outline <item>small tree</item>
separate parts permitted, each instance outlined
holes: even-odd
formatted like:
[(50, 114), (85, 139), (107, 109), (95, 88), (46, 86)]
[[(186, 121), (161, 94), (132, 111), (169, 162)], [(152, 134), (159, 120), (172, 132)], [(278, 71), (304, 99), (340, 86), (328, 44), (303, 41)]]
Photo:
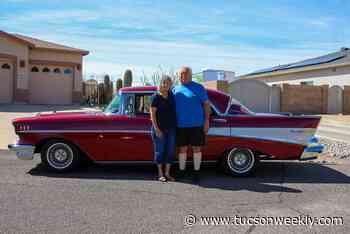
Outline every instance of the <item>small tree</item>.
[(123, 86), (126, 87), (131, 87), (132, 85), (132, 72), (131, 70), (127, 69), (124, 74), (123, 79)]

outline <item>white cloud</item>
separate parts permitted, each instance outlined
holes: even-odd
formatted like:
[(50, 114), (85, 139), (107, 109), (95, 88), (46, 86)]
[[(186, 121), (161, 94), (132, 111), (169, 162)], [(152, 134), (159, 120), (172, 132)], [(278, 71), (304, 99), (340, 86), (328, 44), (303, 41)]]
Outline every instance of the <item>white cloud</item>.
[[(51, 41), (89, 50), (92, 52), (85, 59), (84, 74), (101, 74), (108, 73), (119, 77), (126, 68), (132, 68), (136, 76), (143, 72), (150, 74), (157, 69), (159, 65), (167, 69), (171, 68), (175, 69), (185, 64), (191, 66), (194, 72), (198, 72), (203, 68), (210, 68), (232, 70), (240, 74), (250, 72), (254, 70), (286, 63), (293, 62), (334, 51), (344, 45), (337, 42), (322, 43), (318, 42), (312, 43), (308, 42), (287, 44), (280, 48), (258, 46), (259, 37), (284, 38), (289, 36), (272, 32), (262, 27), (251, 28), (238, 23), (228, 29), (218, 21), (191, 21), (191, 23), (181, 24), (180, 19), (176, 18), (173, 12), (164, 12), (151, 8), (146, 8), (136, 11), (122, 5), (117, 7), (99, 7), (95, 9), (45, 10), (27, 12), (19, 15), (8, 14), (0, 16), (0, 24), (14, 31)], [(325, 28), (333, 19), (329, 18), (313, 19), (298, 18), (286, 16), (277, 10), (263, 17), (264, 20), (276, 20), (276, 15), (281, 14), (281, 17), (277, 17), (279, 21), (300, 25), (307, 24)], [(215, 38), (226, 32), (250, 39), (255, 38), (257, 42), (255, 45), (244, 44), (244, 40), (233, 37), (231, 45), (223, 44)], [(122, 39), (122, 32), (128, 29), (151, 32), (153, 37), (147, 37)], [(201, 39), (193, 40), (189, 38), (180, 38), (181, 35), (192, 34), (201, 35)], [(89, 29), (89, 22), (99, 23), (103, 21), (109, 22)], [(217, 10), (213, 13), (218, 16), (225, 16), (225, 11)], [(238, 17), (228, 20), (233, 24), (238, 21)], [(256, 16), (256, 11), (249, 13)]]

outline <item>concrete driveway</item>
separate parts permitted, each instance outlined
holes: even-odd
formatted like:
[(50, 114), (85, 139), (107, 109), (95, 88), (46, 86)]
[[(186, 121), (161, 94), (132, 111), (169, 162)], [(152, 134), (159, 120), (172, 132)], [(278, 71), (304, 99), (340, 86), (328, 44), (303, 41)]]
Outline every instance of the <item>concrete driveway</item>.
[(350, 115), (324, 115), (323, 114), (321, 123), (317, 131), (317, 135), (323, 137), (325, 137), (341, 141), (344, 141), (350, 143)]

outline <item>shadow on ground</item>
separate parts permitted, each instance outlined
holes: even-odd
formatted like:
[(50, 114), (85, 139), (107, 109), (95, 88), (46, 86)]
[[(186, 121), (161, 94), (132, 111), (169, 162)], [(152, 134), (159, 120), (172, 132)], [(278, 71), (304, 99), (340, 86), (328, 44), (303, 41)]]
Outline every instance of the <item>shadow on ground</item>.
[[(346, 184), (350, 183), (350, 178), (346, 175), (326, 165), (311, 163), (285, 162), (263, 162), (254, 175), (245, 178), (233, 177), (217, 170), (215, 166), (211, 165), (206, 165), (202, 167), (201, 174), (201, 181), (199, 185), (202, 187), (236, 191), (239, 190), (245, 190), (264, 193), (273, 192), (302, 193), (301, 190), (283, 186), (284, 182), (288, 184), (293, 183), (338, 184)], [(46, 171), (40, 163), (34, 168), (27, 173), (34, 176), (38, 176), (62, 178), (89, 179), (114, 180), (156, 180), (156, 167), (152, 165), (93, 165), (87, 168), (81, 169), (77, 171), (64, 174), (51, 173)], [(188, 170), (188, 176), (183, 180), (177, 182), (179, 183), (192, 183), (191, 176), (191, 170)]]

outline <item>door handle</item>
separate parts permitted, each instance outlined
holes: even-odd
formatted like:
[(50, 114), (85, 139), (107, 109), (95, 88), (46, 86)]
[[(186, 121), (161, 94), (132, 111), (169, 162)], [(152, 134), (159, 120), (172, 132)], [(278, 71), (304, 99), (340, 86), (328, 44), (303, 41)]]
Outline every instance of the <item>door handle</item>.
[(128, 136), (124, 136), (126, 137), (122, 137), (119, 139), (126, 140), (131, 140), (135, 137)]
[(227, 123), (227, 120), (225, 119), (213, 119), (213, 122), (223, 123)]

